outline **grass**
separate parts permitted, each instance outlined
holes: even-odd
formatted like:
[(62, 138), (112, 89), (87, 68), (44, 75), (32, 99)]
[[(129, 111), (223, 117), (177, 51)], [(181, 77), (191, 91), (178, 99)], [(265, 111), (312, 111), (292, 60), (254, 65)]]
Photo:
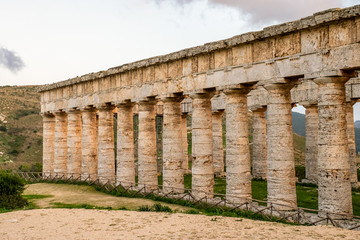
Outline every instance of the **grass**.
[[(58, 208), (75, 209), (90, 209), (107, 210), (117, 210), (119, 209), (114, 209), (111, 207), (103, 207), (87, 204), (70, 204), (58, 202), (55, 202), (53, 205), (54, 208)], [(121, 210), (126, 210), (126, 208), (125, 207), (121, 207)]]
[(33, 194), (29, 195), (23, 195), (21, 196), (28, 200), (41, 199), (53, 197), (53, 195), (44, 195)]

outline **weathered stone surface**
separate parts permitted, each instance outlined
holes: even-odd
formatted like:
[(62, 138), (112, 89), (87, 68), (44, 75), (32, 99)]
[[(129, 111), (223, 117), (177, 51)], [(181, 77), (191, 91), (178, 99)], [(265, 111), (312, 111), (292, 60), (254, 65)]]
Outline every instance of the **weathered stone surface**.
[(148, 100), (150, 101), (139, 101), (139, 124), (138, 147), (138, 182), (141, 187), (145, 183), (147, 189), (155, 188), (158, 184), (157, 173), (157, 164), (156, 141), (155, 114), (155, 107), (156, 101)]
[(235, 203), (243, 203), (252, 199), (251, 184), (251, 166), (250, 159), (248, 124), (247, 96), (246, 95), (251, 89), (243, 88), (245, 89), (233, 90), (225, 90), (226, 98), (226, 127), (227, 131), (226, 136), (226, 189), (227, 199)]
[(54, 155), (55, 133), (55, 116), (51, 114), (44, 114), (42, 115), (43, 119), (43, 173), (47, 175), (46, 176), (55, 174), (54, 173)]
[(267, 179), (267, 140), (266, 121), (265, 114), (266, 108), (261, 108), (253, 112), (253, 130), (252, 153), (252, 174), (253, 178)]
[(221, 111), (219, 112), (213, 112), (212, 115), (212, 124), (213, 144), (213, 154), (214, 172), (220, 174), (224, 173), (224, 156), (223, 141), (223, 137), (222, 120), (223, 112)]
[(212, 153), (213, 149), (212, 123), (211, 102), (211, 94), (207, 93), (201, 94), (193, 94), (189, 96), (193, 99), (192, 106), (192, 185), (193, 193), (197, 198), (201, 198), (205, 196), (212, 196), (214, 185), (214, 170)]
[(81, 112), (78, 110), (68, 111), (68, 124), (67, 131), (68, 129), (67, 140), (67, 169), (68, 177), (72, 177), (76, 180), (81, 174), (82, 149), (82, 137)]
[(88, 178), (91, 180), (97, 180), (98, 158), (98, 146), (97, 148), (98, 140), (97, 136), (98, 134), (98, 126), (97, 122), (96, 109), (91, 108), (82, 110), (82, 151), (81, 174), (81, 179), (84, 180)]
[(98, 137), (98, 177), (101, 183), (105, 183), (108, 181), (115, 184), (115, 163), (114, 140), (113, 117), (113, 111), (114, 107), (106, 105), (107, 106), (100, 106), (98, 114), (99, 114)]
[(306, 143), (305, 162), (306, 176), (306, 180), (311, 181), (309, 182), (317, 183), (318, 167), (318, 126), (319, 128), (318, 119), (318, 109), (317, 105), (305, 105), (306, 110), (305, 115), (306, 140), (305, 145)]
[(267, 182), (268, 196), (267, 200), (275, 204), (276, 208), (281, 209), (289, 209), (297, 207), (296, 190), (295, 166), (294, 159), (292, 121), (290, 91), (290, 84), (270, 84), (265, 86), (269, 94), (267, 110), (267, 159), (268, 167)]
[(61, 177), (62, 175), (66, 176), (67, 172), (67, 114), (63, 112), (56, 112), (55, 115), (55, 134), (54, 155), (54, 173)]
[(116, 176), (117, 180), (117, 184), (127, 187), (128, 186), (135, 185), (135, 173), (134, 150), (133, 115), (133, 103), (125, 103), (123, 104), (118, 104), (117, 107), (117, 167), (117, 171)]
[(320, 211), (325, 211), (344, 214), (349, 217), (352, 213), (351, 185), (350, 182), (350, 171), (349, 152), (347, 136), (345, 99), (345, 92), (344, 83), (349, 79), (336, 77), (323, 77), (315, 80), (319, 87), (318, 113), (319, 117), (318, 158), (318, 207)]
[(347, 103), (346, 104), (346, 112), (347, 130), (348, 148), (349, 152), (350, 172), (350, 179), (351, 183), (354, 187), (358, 187), (357, 167), (356, 160), (356, 153), (355, 138), (354, 119), (353, 102), (349, 102)]
[(183, 135), (182, 131), (183, 129), (181, 115), (181, 108), (180, 104), (181, 98), (162, 98), (163, 104), (164, 102), (163, 109), (163, 175), (163, 192), (169, 192), (182, 193), (184, 188), (184, 172), (183, 167), (184, 161), (183, 156), (184, 152), (183, 143)]

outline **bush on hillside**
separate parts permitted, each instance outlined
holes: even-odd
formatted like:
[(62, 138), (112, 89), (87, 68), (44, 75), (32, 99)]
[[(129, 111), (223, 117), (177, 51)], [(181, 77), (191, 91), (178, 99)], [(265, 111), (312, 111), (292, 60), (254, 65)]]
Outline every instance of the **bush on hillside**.
[(22, 194), (25, 188), (25, 182), (20, 178), (8, 172), (4, 171), (0, 172), (0, 208), (6, 209), (10, 209), (21, 208), (28, 205), (28, 203), (26, 199), (22, 198), (21, 194)]
[(295, 174), (298, 179), (298, 180), (300, 183), (302, 179), (305, 179), (305, 166), (302, 166), (298, 165), (300, 166), (295, 166)]

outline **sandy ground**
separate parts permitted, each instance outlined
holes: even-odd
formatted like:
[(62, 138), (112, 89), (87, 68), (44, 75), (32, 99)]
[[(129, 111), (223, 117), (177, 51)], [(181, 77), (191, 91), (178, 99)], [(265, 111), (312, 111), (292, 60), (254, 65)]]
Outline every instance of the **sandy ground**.
[(70, 209), (39, 209), (35, 210), (19, 211), (0, 214), (0, 239), (17, 239), (98, 239), (293, 239), (360, 239), (360, 232), (347, 230), (326, 226), (304, 227), (306, 226), (292, 226), (276, 223), (256, 221), (245, 219), (222, 217), (214, 217), (199, 215), (159, 213), (149, 212), (122, 211), (118, 210), (109, 211), (103, 210)]
[[(79, 204), (87, 204), (102, 207), (112, 207), (113, 209), (117, 209), (123, 207), (130, 210), (137, 210), (140, 206), (145, 205), (151, 206), (156, 202), (148, 199), (135, 198), (117, 197), (97, 191), (93, 188), (89, 186), (76, 185), (62, 184), (58, 184), (38, 183), (34, 184), (28, 185), (24, 193), (26, 195), (52, 195), (52, 197), (42, 199), (38, 199), (32, 200), (38, 207), (43, 208), (50, 208), (54, 206), (54, 203)], [(177, 205), (161, 203), (163, 205), (169, 206), (173, 211), (185, 212), (191, 208), (184, 207)]]

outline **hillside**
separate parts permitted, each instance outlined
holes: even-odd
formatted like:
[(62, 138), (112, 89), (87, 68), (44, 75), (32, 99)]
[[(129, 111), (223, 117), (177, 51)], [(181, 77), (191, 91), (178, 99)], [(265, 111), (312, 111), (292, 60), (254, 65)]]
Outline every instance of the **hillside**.
[(0, 89), (0, 168), (5, 168), (18, 169), (22, 165), (28, 165), (24, 168), (30, 168), (37, 163), (41, 163), (42, 159), (42, 120), (39, 114), (40, 110), (40, 95), (37, 91), (37, 86), (1, 86)]

